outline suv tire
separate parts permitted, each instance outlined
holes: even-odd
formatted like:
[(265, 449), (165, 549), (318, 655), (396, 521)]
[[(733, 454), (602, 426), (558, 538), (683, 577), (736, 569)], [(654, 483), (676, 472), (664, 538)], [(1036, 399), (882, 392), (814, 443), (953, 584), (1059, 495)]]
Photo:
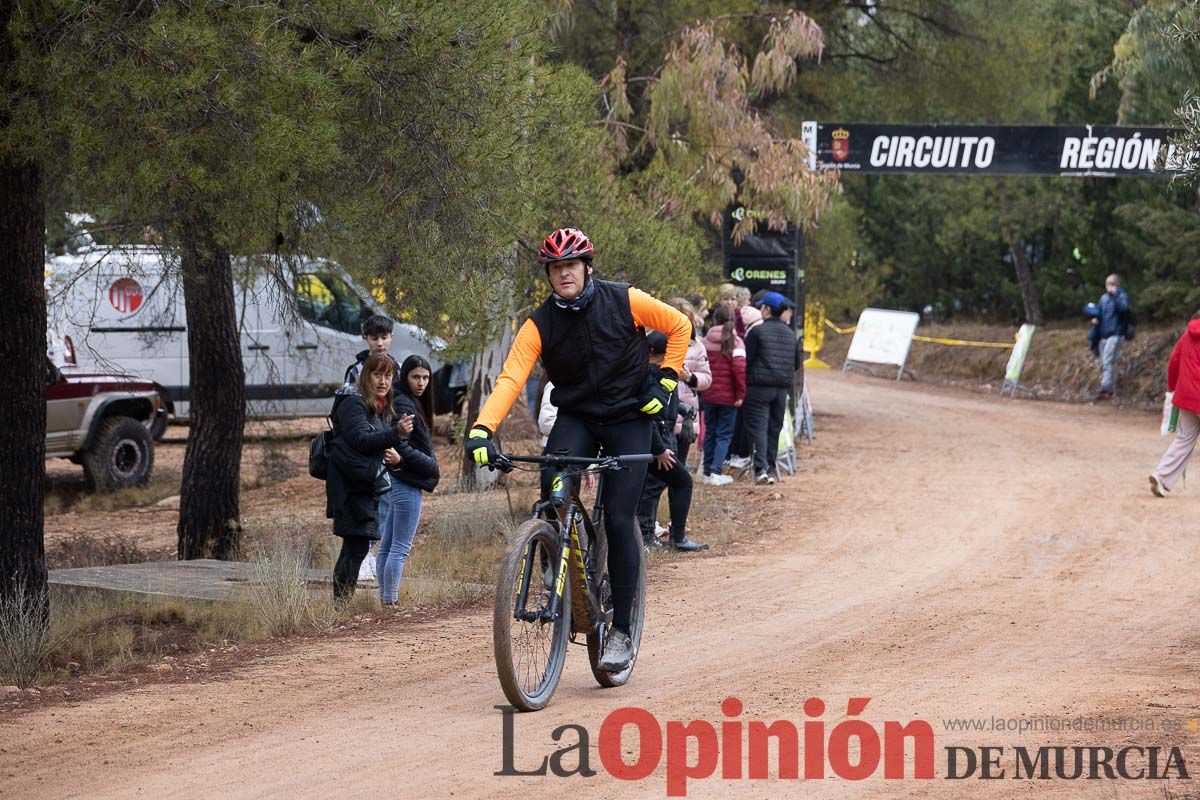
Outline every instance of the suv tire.
[(131, 417), (113, 416), (101, 420), (91, 445), (83, 455), (83, 464), (88, 490), (111, 490), (141, 485), (147, 482), (152, 471), (154, 454), (150, 432), (142, 422)]

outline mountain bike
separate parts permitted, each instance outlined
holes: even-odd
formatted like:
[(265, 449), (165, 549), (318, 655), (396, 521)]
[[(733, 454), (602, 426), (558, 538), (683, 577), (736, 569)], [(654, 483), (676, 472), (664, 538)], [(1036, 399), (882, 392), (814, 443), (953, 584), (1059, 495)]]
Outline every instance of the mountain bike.
[[(520, 525), (512, 536), (500, 563), (493, 619), (494, 656), (501, 687), (510, 704), (523, 711), (536, 711), (549, 704), (563, 670), (568, 643), (581, 644), (578, 637), (584, 637), (593, 676), (602, 687), (625, 685), (633, 670), (642, 633), (645, 595), (645, 563), (642, 557), (632, 610), (630, 632), (634, 655), (627, 669), (614, 674), (597, 669), (612, 624), (613, 608), (607, 564), (608, 545), (603, 523), (602, 501), (604, 473), (634, 464), (653, 461), (652, 455), (577, 457), (561, 455), (523, 456), (502, 454), (497, 465), (501, 469), (520, 468), (516, 464), (528, 464), (551, 469), (550, 494), (533, 505), (531, 518)], [(590, 467), (601, 472), (596, 502), (590, 516), (579, 496), (579, 476)]]

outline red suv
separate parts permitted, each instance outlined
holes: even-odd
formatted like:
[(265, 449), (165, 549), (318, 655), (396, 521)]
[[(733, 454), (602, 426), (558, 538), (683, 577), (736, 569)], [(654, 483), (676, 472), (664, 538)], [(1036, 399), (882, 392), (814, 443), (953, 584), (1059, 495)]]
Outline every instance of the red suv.
[(164, 414), (159, 393), (153, 383), (131, 375), (118, 373), (103, 374), (78, 372), (71, 368), (60, 369), (47, 360), (47, 457), (63, 457), (83, 466), (88, 489), (115, 489), (143, 484), (148, 481), (153, 468), (154, 454), (151, 428), (161, 421)]

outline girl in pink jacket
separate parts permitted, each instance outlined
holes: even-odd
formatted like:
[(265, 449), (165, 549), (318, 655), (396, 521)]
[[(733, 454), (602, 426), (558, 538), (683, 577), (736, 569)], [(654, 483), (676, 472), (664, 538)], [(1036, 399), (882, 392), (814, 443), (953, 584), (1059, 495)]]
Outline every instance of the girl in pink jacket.
[(745, 344), (735, 331), (736, 311), (728, 306), (718, 306), (714, 314), (714, 324), (703, 341), (709, 357), (711, 382), (704, 398), (705, 432), (703, 451), (704, 482), (715, 486), (732, 482), (733, 477), (722, 474), (724, 462), (733, 436), (737, 413), (745, 397), (746, 387)]

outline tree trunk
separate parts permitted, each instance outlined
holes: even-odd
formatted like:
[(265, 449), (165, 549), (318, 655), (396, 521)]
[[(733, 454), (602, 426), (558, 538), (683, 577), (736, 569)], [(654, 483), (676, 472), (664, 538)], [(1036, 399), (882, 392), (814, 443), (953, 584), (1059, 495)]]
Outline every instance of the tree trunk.
[[(31, 601), (44, 620), (48, 614), (47, 569), (44, 547), (43, 499), (45, 462), (47, 357), (46, 352), (46, 303), (44, 287), (44, 246), (45, 214), (43, 177), (40, 165), (8, 154), (0, 155), (0, 274), (7, 302), (0, 318), (0, 361), (5, 371), (5, 384), (0, 397), (0, 609), (13, 608), (13, 599), (27, 610)], [(10, 75), (15, 55), (7, 28), (16, 10), (11, 3), (0, 3), (0, 76)], [(12, 120), (0, 110), (0, 130), (7, 132)]]
[(0, 394), (0, 469), (4, 477), (0, 482), (0, 609), (19, 591), (46, 608), (47, 568), (44, 549), (43, 502), (45, 461), (47, 360), (46, 351), (46, 304), (44, 288), (44, 196), (40, 166), (0, 159), (0, 272), (8, 301), (0, 320), (0, 363), (6, 367), (5, 389)]
[(211, 558), (230, 559), (236, 555), (241, 533), (239, 506), (240, 469), (246, 408), (244, 374), (237, 324), (230, 252), (216, 242), (204, 222), (186, 223), (180, 239), (190, 364), (191, 424), (184, 458), (178, 530), (178, 557), (182, 559)]
[(1021, 292), (1025, 318), (1026, 322), (1040, 326), (1044, 323), (1032, 270), (1026, 255), (1025, 243), (1015, 236), (1009, 236), (1009, 242), (1016, 276)]

